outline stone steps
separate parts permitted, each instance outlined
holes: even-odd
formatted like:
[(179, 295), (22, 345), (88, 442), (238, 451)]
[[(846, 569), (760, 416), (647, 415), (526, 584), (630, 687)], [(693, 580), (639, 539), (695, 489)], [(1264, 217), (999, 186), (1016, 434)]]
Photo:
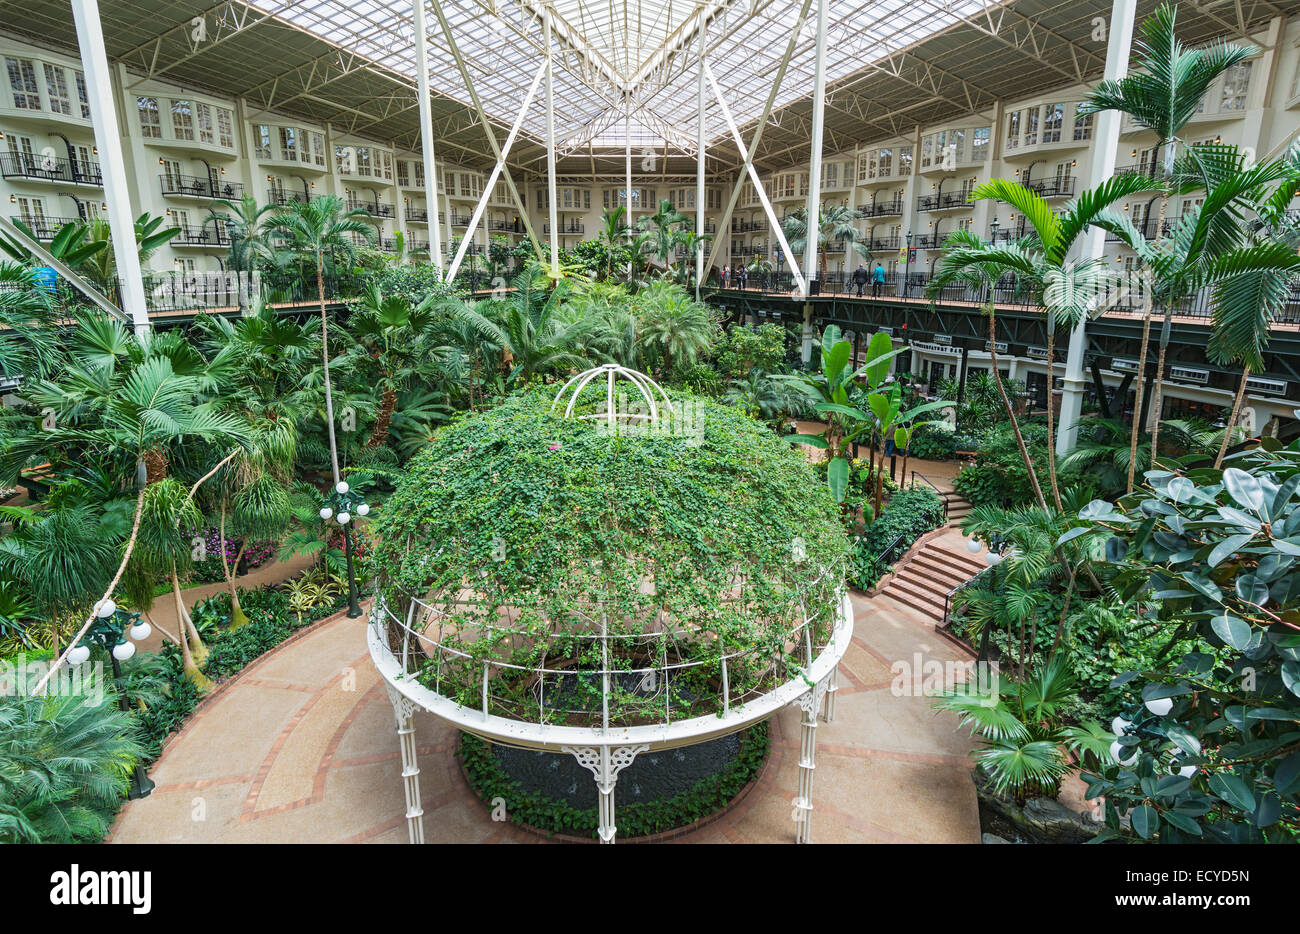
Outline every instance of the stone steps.
[(935, 539), (925, 545), (902, 564), (897, 567), (882, 594), (924, 616), (935, 624), (943, 620), (947, 595), (985, 568), (985, 563), (976, 556), (954, 550), (939, 539)]

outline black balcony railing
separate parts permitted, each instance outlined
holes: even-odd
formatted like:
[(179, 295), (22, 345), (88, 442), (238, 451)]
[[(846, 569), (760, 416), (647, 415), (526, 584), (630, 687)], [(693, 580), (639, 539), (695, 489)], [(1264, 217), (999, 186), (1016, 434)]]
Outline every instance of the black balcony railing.
[[(580, 235), (585, 233), (585, 225), (582, 223), (568, 223), (566, 224), (560, 224), (558, 232), (561, 236), (568, 235)], [(547, 235), (550, 231), (550, 225), (548, 223), (543, 225), (543, 233)]]
[(201, 226), (189, 225), (180, 225), (180, 232), (172, 242), (174, 246), (216, 247), (228, 247), (231, 241), (228, 233), (223, 224), (219, 223), (214, 223)]
[(864, 239), (863, 243), (867, 246), (868, 250), (873, 253), (886, 252), (896, 252), (901, 248), (902, 242), (898, 236), (883, 238), (872, 238), (868, 240)]
[(471, 219), (471, 214), (462, 214), (452, 209), (450, 218), (452, 227), (467, 227)]
[(935, 249), (939, 247), (946, 238), (946, 234), (930, 233), (914, 235), (909, 246), (916, 249)]
[(99, 162), (87, 160), (74, 160), (41, 154), (9, 152), (0, 154), (0, 173), (3, 177), (90, 185), (102, 187), (102, 176)]
[(969, 207), (969, 192), (962, 190), (954, 192), (944, 192), (928, 195), (919, 196), (917, 200), (917, 211), (924, 212), (959, 209)]
[(228, 182), (203, 176), (172, 174), (164, 174), (159, 176), (161, 194), (165, 195), (236, 201), (243, 196), (243, 185), (235, 182)]
[(83, 219), (76, 217), (29, 217), (25, 218), (16, 216), (12, 220), (23, 222), (39, 240), (51, 240), (63, 226), (72, 223), (82, 223)]
[(377, 200), (369, 201), (360, 199), (350, 198), (346, 202), (347, 209), (351, 211), (363, 211), (375, 217), (391, 218), (395, 216), (394, 206)]
[(902, 214), (902, 198), (898, 197), (890, 201), (884, 201), (862, 206), (857, 209), (856, 213), (858, 218), (868, 218), (888, 216), (898, 216)]
[(266, 203), (282, 206), (286, 205), (294, 201), (303, 202), (311, 200), (304, 193), (276, 188), (267, 189)]
[(1060, 176), (1025, 182), (1024, 185), (1044, 198), (1073, 197), (1077, 186), (1077, 178), (1072, 176)]
[(518, 233), (524, 233), (524, 228), (522, 222), (516, 219), (507, 220), (500, 218), (489, 219), (487, 225), (489, 230), (492, 231)]
[(767, 223), (758, 221), (737, 221), (733, 220), (731, 223), (731, 231), (734, 233), (743, 233), (764, 231), (767, 227)]
[(408, 205), (405, 209), (405, 219), (408, 221), (427, 223), (428, 219), (428, 213), (427, 208), (421, 208), (413, 207)]

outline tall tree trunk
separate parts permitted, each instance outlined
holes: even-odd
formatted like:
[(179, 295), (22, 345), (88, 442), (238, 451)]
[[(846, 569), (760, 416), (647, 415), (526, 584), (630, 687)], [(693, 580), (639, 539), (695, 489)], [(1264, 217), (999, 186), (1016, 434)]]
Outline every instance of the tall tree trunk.
[(391, 421), (397, 402), (397, 393), (390, 387), (386, 387), (383, 391), (381, 397), (381, 403), (371, 435), (367, 443), (367, 447), (377, 447), (383, 445), (387, 438)]
[(209, 653), (183, 601), (175, 562), (173, 562), (172, 571), (173, 590), (175, 594), (179, 616), (178, 627), (188, 642), (190, 653), (196, 665), (200, 667), (205, 663)]
[(329, 365), (326, 306), (323, 285), (323, 264), (320, 256), (318, 256), (317, 273), (318, 296), (321, 321), (323, 372), (328, 432), (333, 484), (337, 485), (340, 479), (340, 473), (335, 428)]
[(989, 340), (991, 368), (997, 388), (1012, 426), (1018, 449), (1024, 463), (1038, 505), (1046, 511), (1047, 505), (1035, 467), (1027, 449), (1017, 418), (1004, 386), (997, 363), (996, 344), (995, 314), (993, 305), (990, 303), (987, 308), (989, 324)]
[[(1150, 339), (1150, 330), (1154, 309), (1153, 285), (1149, 282), (1144, 284), (1144, 300), (1143, 327), (1138, 360), (1138, 369), (1135, 382), (1135, 397), (1133, 418), (1130, 437), (1130, 459), (1126, 492), (1131, 493), (1134, 487), (1138, 440), (1144, 428), (1141, 416), (1145, 384), (1144, 380)], [(1153, 389), (1153, 412), (1152, 465), (1156, 459), (1156, 445), (1158, 439), (1160, 384), (1165, 356), (1165, 345), (1167, 340), (1162, 331), (1162, 341), (1157, 374)], [(1161, 197), (1158, 213), (1155, 246), (1159, 245), (1163, 237), (1163, 228), (1168, 206), (1168, 194)]]
[[(96, 602), (96, 607), (103, 600), (110, 598), (116, 589), (129, 562), (137, 541), (142, 514), (142, 509), (145, 492), (143, 480), (145, 469), (142, 462), (137, 463), (137, 477), (140, 482), (135, 507), (132, 526), (121, 561), (101, 600)], [(85, 634), (97, 617), (96, 613), (93, 609), (81, 627), (60, 653), (55, 651), (55, 659), (32, 691), (31, 696), (40, 695), (50, 680), (65, 662), (68, 653)]]
[[(221, 501), (219, 527), (220, 547), (223, 573), (231, 599), (232, 617), (230, 629), (238, 629), (248, 624), (250, 620), (241, 606), (231, 570), (231, 566), (226, 554), (226, 539), (225, 535), (227, 504), (224, 495)], [(245, 547), (242, 542), (234, 564), (237, 569)]]
[(1214, 465), (1215, 470), (1220, 468), (1230, 445), (1243, 402), (1249, 376), (1251, 371), (1249, 366), (1245, 366), (1243, 370), (1229, 419), (1225, 428), (1224, 435)]
[(173, 596), (178, 618), (178, 628), (180, 636), (180, 648), (183, 664), (184, 675), (203, 693), (213, 688), (212, 682), (204, 675), (194, 657), (192, 647), (186, 633), (187, 618), (177, 575), (175, 562), (173, 560), (171, 574), (173, 586)]
[(1047, 314), (1047, 440), (1047, 451), (1049, 474), (1049, 481), (1054, 502), (1058, 510), (1063, 509), (1057, 478), (1054, 432), (1054, 353), (1055, 319), (1050, 310)]

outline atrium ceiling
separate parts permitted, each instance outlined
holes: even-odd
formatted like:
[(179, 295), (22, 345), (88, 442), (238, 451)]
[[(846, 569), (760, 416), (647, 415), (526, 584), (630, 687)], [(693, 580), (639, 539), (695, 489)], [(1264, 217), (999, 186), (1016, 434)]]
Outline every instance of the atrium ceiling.
[[(490, 166), (490, 151), (472, 99), (477, 96), (500, 144), (517, 116), (544, 58), (543, 9), (552, 15), (558, 171), (567, 177), (620, 179), (629, 137), (637, 175), (694, 176), (700, 29), (710, 67), (747, 144), (791, 37), (795, 46), (755, 160), (762, 170), (807, 160), (815, 52), (815, 0), (809, 0), (802, 28), (797, 28), (806, 0), (446, 0), (426, 4), (438, 158), (473, 166)], [(400, 0), (100, 0), (107, 55), (129, 71), (128, 84), (154, 79), (217, 94), (243, 96), (255, 108), (277, 111), (408, 149), (419, 148), (411, 3)], [(825, 153), (912, 133), (915, 127), (992, 109), (994, 101), (1092, 81), (1101, 75), (1106, 47), (1096, 25), (1109, 19), (1111, 0), (832, 0), (828, 13)], [(1278, 15), (1300, 13), (1300, 0), (1183, 0), (1179, 5), (1180, 34), (1191, 45), (1218, 37), (1244, 38)], [(76, 53), (76, 40), (68, 0), (0, 0), (1, 28), (30, 42)], [(545, 99), (538, 89), (508, 161), (527, 174), (545, 172)], [(731, 172), (742, 162), (720, 105), (707, 93), (704, 115), (709, 172)], [(447, 38), (448, 30), (474, 88), (471, 96)], [(1157, 0), (1138, 0), (1139, 19), (1154, 8)]]

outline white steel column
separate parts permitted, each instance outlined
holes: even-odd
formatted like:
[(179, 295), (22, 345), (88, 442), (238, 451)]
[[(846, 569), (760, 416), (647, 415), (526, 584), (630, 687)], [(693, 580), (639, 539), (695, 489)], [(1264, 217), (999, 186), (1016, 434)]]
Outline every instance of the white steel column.
[[(1085, 387), (1084, 361), (1087, 345), (1086, 316), (1073, 329), (1069, 340), (1057, 439), (1057, 453), (1064, 455), (1076, 445)], [(1113, 0), (1104, 79), (1118, 80), (1126, 77), (1135, 19), (1136, 0)], [(1095, 188), (1114, 174), (1121, 118), (1119, 111), (1108, 110), (1097, 113), (1094, 155), (1089, 174), (1089, 188)], [(1104, 230), (1094, 226), (1087, 231), (1083, 243), (1083, 259), (1100, 259), (1104, 254)], [(1054, 390), (1053, 361), (1048, 361), (1048, 405), (1052, 404), (1052, 395)]]
[(815, 766), (816, 733), (818, 716), (832, 676), (828, 675), (793, 703), (803, 712), (800, 727), (800, 748), (798, 788), (794, 804), (794, 816), (796, 823), (796, 843), (811, 843), (812, 785)]
[(113, 249), (124, 311), (131, 317), (137, 337), (142, 337), (148, 332), (150, 325), (126, 177), (126, 171), (114, 100), (113, 83), (106, 54), (97, 0), (72, 0), (71, 4), (85, 78), (102, 175)]
[[(707, 19), (702, 9), (700, 14), (698, 52), (700, 60), (697, 84), (697, 139), (696, 230), (697, 237), (703, 237), (705, 225), (705, 162), (706, 148), (705, 125), (705, 75), (704, 66), (706, 51)], [(704, 242), (697, 239), (695, 298), (699, 301), (704, 272)]]
[[(804, 259), (804, 277), (808, 284), (817, 279), (820, 286), (825, 287), (818, 278), (818, 248), (820, 212), (820, 179), (822, 159), (825, 87), (825, 54), (828, 0), (817, 0), (816, 48), (809, 173), (809, 190), (806, 211), (806, 229)], [(806, 302), (803, 311), (801, 361), (806, 364), (811, 361), (813, 336), (812, 305)], [(805, 299), (810, 293), (810, 284), (805, 290)]]
[[(631, 96), (628, 92), (625, 97), (625, 191), (627, 234), (629, 246), (632, 242), (634, 234), (632, 224), (633, 212), (631, 144)], [(633, 262), (630, 256), (628, 267), (628, 280), (630, 285), (632, 276)]]
[(486, 182), (456, 253), (447, 271), (447, 281), (453, 281), (464, 257), (472, 242), (472, 238), (482, 217), (489, 199), (497, 182), (505, 168), (506, 160), (519, 133), (522, 123), (545, 73), (546, 66), (544, 62), (536, 73), (528, 92), (503, 147), (499, 151), (498, 159)]
[(806, 247), (804, 253), (804, 274), (809, 283), (818, 277), (818, 243), (820, 208), (820, 177), (822, 160), (825, 87), (825, 49), (827, 26), (827, 0), (817, 0), (816, 43), (809, 172), (809, 189), (806, 207)]
[(631, 765), (637, 755), (650, 749), (648, 744), (613, 746), (609, 745), (576, 747), (564, 746), (560, 750), (574, 756), (580, 765), (591, 772), (596, 782), (598, 791), (599, 836), (601, 844), (614, 844), (616, 836), (615, 809), (614, 793), (619, 772)]
[(406, 814), (409, 842), (413, 844), (424, 844), (423, 815), (419, 782), (418, 754), (413, 721), (413, 714), (417, 705), (390, 686), (389, 691), (390, 700), (393, 705), (400, 746), (403, 782), (407, 809)]
[(425, 185), (425, 200), (430, 258), (439, 270), (444, 269), (441, 247), (441, 236), (438, 223), (438, 205), (437, 182), (428, 72), (427, 41), (424, 0), (413, 0), (413, 12), (420, 123)]
[(549, 240), (552, 275), (557, 275), (559, 268), (559, 239), (557, 197), (554, 114), (552, 44), (552, 24), (550, 10), (548, 6), (544, 11), (545, 52), (546, 72), (546, 122), (547, 144), (548, 200)]

